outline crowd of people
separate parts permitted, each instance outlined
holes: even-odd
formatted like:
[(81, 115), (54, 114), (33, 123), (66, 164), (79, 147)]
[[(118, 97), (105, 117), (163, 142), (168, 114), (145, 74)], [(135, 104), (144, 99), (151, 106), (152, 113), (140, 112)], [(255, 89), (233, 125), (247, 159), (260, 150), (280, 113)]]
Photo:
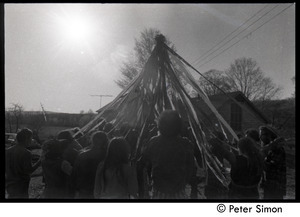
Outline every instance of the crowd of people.
[[(36, 163), (32, 164), (32, 154), (27, 148), (32, 140), (33, 132), (26, 127), (18, 132), (16, 145), (6, 150), (6, 190), (9, 198), (29, 198), (28, 191), (31, 175), (38, 167), (42, 166), (44, 187), (42, 198), (51, 199), (198, 199), (198, 184), (202, 181), (197, 175), (200, 167), (204, 167), (202, 156), (191, 132), (183, 127), (184, 125), (178, 112), (173, 110), (166, 110), (161, 113), (156, 124), (149, 124), (149, 130), (144, 131), (140, 139), (138, 129), (133, 129), (125, 124), (117, 129), (110, 123), (102, 119), (100, 124), (94, 129), (85, 134), (81, 133), (79, 128), (61, 131), (55, 138), (47, 140), (42, 146), (42, 155)], [(230, 165), (229, 186), (224, 186), (216, 176), (212, 168), (208, 165), (204, 198), (215, 199), (283, 199), (286, 193), (286, 163), (284, 147), (284, 140), (275, 133), (270, 127), (263, 126), (258, 129), (248, 129), (239, 139), (232, 142), (227, 141), (222, 133), (216, 131), (208, 141), (207, 148), (221, 168), (226, 168), (226, 163)], [(263, 195), (260, 194), (259, 189), (263, 189)], [(190, 185), (190, 192), (186, 187)]]

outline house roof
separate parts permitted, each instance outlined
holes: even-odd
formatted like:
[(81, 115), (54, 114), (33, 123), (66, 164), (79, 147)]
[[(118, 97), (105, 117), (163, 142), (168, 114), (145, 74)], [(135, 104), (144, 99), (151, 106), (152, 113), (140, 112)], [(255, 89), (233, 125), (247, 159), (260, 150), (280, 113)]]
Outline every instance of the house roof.
[[(247, 104), (248, 108), (252, 110), (255, 115), (262, 119), (265, 123), (269, 123), (270, 121), (266, 117), (244, 94), (240, 91), (237, 91), (228, 93), (224, 94), (218, 94), (210, 96), (208, 97), (217, 109), (219, 108), (226, 103), (228, 103), (228, 101), (233, 101), (234, 98), (237, 102), (244, 102)], [(228, 97), (223, 97), (226, 96)]]

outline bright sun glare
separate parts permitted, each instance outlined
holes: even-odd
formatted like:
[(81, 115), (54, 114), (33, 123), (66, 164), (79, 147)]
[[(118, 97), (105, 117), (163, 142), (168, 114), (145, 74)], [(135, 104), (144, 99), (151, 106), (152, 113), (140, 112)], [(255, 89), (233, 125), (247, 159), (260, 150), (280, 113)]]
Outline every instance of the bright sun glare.
[(49, 13), (51, 20), (53, 24), (51, 27), (53, 28), (53, 39), (55, 39), (55, 44), (53, 48), (55, 54), (53, 58), (62, 53), (66, 54), (66, 52), (71, 55), (80, 55), (80, 57), (85, 57), (89, 55), (94, 56), (92, 45), (96, 43), (96, 33), (99, 33), (99, 25), (95, 25), (95, 21), (86, 11), (81, 9), (77, 7), (61, 7), (54, 12)]
[(90, 23), (83, 19), (85, 18), (78, 16), (74, 15), (72, 16), (68, 16), (63, 18), (61, 21), (62, 32), (65, 40), (70, 41), (75, 43), (87, 40), (91, 34), (91, 29), (89, 24)]

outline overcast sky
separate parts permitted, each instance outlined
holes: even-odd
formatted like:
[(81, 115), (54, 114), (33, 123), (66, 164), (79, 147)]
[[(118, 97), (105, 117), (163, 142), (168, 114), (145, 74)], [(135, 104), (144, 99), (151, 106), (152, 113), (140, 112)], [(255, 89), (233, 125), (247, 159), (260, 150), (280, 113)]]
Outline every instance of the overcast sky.
[[(291, 79), (295, 74), (295, 5), (287, 4), (5, 4), (5, 106), (9, 107), (11, 103), (18, 103), (24, 106), (25, 110), (41, 111), (40, 102), (47, 111), (77, 113), (91, 109), (95, 111), (100, 107), (100, 98), (89, 96), (96, 94), (107, 94), (115, 96), (122, 90), (113, 81), (120, 78), (120, 66), (134, 46), (134, 39), (139, 38), (140, 32), (147, 28), (157, 28), (175, 44), (178, 53), (202, 73), (211, 69), (224, 70), (236, 59), (242, 57), (253, 58), (268, 77), (272, 78), (273, 82), (283, 88), (281, 98), (290, 97), (295, 89)], [(198, 59), (236, 29), (237, 31), (231, 35), (232, 40), (226, 44), (216, 52), (204, 59)], [(102, 106), (111, 101), (114, 98), (102, 98)], [(221, 52), (235, 43), (236, 44), (222, 53)], [(236, 35), (247, 27), (243, 34)]]

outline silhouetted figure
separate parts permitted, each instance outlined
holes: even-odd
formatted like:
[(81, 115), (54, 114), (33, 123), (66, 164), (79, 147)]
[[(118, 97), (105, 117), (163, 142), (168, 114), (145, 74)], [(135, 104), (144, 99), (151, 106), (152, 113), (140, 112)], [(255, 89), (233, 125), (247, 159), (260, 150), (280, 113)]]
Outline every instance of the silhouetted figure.
[(72, 175), (75, 185), (76, 194), (75, 198), (94, 198), (93, 192), (94, 190), (95, 177), (97, 168), (99, 163), (105, 159), (108, 143), (108, 139), (106, 133), (99, 131), (93, 134), (91, 138), (92, 144), (91, 149), (88, 150), (79, 154), (75, 162), (75, 163)]
[(8, 195), (8, 198), (29, 198), (28, 190), (30, 181), (30, 177), (33, 172), (40, 166), (41, 161), (40, 159), (32, 166), (32, 154), (27, 148), (31, 143), (33, 134), (31, 130), (24, 128), (18, 132), (16, 138), (17, 144), (7, 149), (5, 153), (5, 184)]
[(233, 147), (237, 148), (237, 144), (239, 139), (243, 138), (245, 135), (241, 132), (237, 132), (236, 134), (238, 138), (238, 140), (235, 138), (233, 138), (231, 143)]
[(282, 199), (286, 194), (286, 154), (284, 148), (284, 138), (279, 138), (272, 128), (264, 126), (261, 126), (259, 129), (260, 138), (262, 142), (263, 148), (262, 146), (262, 151), (264, 158), (264, 172), (265, 174), (262, 186), (264, 190), (264, 199)]
[(129, 156), (130, 158), (130, 147), (126, 140), (122, 138), (113, 138), (110, 142), (108, 148), (107, 154), (104, 161), (99, 164), (97, 169), (95, 181), (94, 192), (94, 197), (102, 199), (123, 199), (136, 198), (138, 191), (136, 172), (135, 168), (130, 165)]
[(257, 145), (258, 148), (261, 149), (259, 133), (258, 130), (257, 130), (253, 128), (249, 128), (251, 129), (247, 129), (245, 132), (245, 137), (253, 139)]
[(229, 162), (231, 165), (231, 172), (230, 170), (231, 181), (229, 185), (229, 198), (234, 199), (259, 199), (259, 195), (258, 186), (261, 180), (262, 176), (263, 166), (261, 157), (260, 152), (255, 143), (252, 139), (248, 138), (241, 138), (237, 145), (240, 153), (237, 155), (230, 151), (226, 149), (222, 149), (223, 155)]
[(43, 198), (56, 199), (61, 199), (70, 198), (68, 194), (68, 175), (63, 171), (61, 167), (64, 160), (62, 156), (65, 150), (69, 143), (67, 140), (50, 139), (45, 142), (42, 147), (42, 167), (45, 185), (45, 188), (43, 194)]
[[(167, 110), (162, 112), (159, 118), (158, 124), (158, 128), (161, 135), (156, 136), (151, 139), (148, 146), (143, 153), (138, 163), (138, 172), (140, 177), (142, 177), (146, 168), (151, 168), (151, 177), (148, 179), (153, 182), (153, 192), (152, 199), (183, 199), (188, 197), (185, 191), (186, 186), (190, 180), (193, 170), (194, 165), (193, 146), (189, 140), (180, 136), (181, 126), (181, 119), (177, 111), (171, 110)], [(143, 186), (140, 183), (139, 186)]]
[[(228, 197), (228, 188), (221, 183), (217, 178), (216, 176), (210, 168), (208, 168), (207, 179), (207, 184), (205, 187), (205, 195), (207, 199), (227, 199)], [(225, 149), (229, 152), (228, 146), (226, 146), (225, 142), (225, 138), (223, 134), (219, 132), (215, 132), (215, 136), (217, 137), (212, 138), (208, 141), (211, 153), (216, 157), (219, 162), (221, 167), (223, 168), (224, 166), (224, 156), (222, 150)]]
[(72, 133), (68, 130), (63, 130), (58, 133), (57, 138), (59, 140), (66, 140), (67, 144), (68, 144), (64, 150), (62, 154), (62, 158), (63, 160), (61, 166), (62, 171), (67, 175), (67, 189), (68, 194), (67, 197), (69, 198), (73, 198), (75, 194), (75, 189), (74, 189), (72, 177), (71, 177), (75, 161), (82, 147), (72, 136)]

